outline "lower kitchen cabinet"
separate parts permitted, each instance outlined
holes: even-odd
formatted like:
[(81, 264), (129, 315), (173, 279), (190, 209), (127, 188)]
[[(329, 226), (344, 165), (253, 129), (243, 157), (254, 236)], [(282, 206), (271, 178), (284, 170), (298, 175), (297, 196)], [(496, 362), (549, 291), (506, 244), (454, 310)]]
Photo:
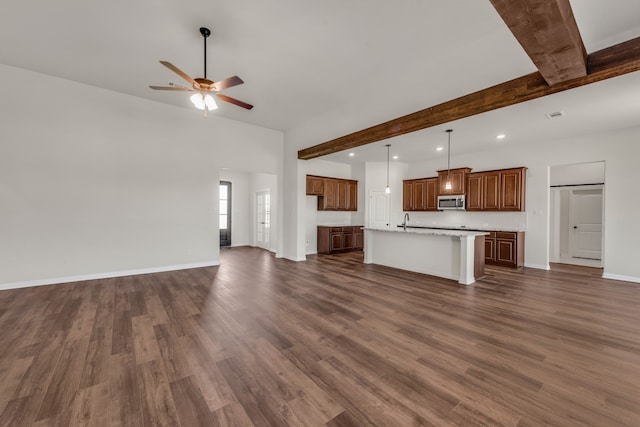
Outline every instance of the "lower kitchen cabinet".
[(491, 231), (489, 235), (485, 237), (485, 264), (505, 266), (515, 268), (519, 268), (524, 266), (524, 232), (515, 232)]
[(357, 251), (363, 249), (364, 237), (364, 233), (361, 226), (318, 226), (317, 237), (317, 252), (320, 254), (329, 254), (337, 252)]

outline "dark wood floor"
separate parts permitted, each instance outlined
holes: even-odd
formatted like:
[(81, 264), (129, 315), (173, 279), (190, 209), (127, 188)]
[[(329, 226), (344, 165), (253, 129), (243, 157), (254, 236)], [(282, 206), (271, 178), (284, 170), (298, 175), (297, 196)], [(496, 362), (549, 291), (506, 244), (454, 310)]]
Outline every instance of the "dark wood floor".
[(275, 258), (269, 253), (252, 247), (222, 250), (220, 267), (57, 285), (0, 292), (0, 426), (44, 425), (147, 426), (287, 426), (317, 425), (340, 426), (482, 425), (529, 426), (640, 426), (640, 286), (581, 274), (583, 270), (567, 268), (559, 272), (489, 269), (485, 279), (468, 288), (454, 282), (363, 263), (361, 253), (312, 257), (302, 264)]

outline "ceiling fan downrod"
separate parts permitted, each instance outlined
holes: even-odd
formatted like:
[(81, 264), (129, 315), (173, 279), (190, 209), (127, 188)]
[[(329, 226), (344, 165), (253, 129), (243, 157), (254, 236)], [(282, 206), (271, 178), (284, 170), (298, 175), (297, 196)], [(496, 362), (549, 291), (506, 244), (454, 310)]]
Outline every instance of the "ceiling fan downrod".
[(208, 78), (207, 77), (207, 55), (206, 42), (208, 37), (210, 36), (211, 32), (208, 28), (204, 27), (200, 27), (200, 32), (201, 34), (204, 39), (204, 79)]

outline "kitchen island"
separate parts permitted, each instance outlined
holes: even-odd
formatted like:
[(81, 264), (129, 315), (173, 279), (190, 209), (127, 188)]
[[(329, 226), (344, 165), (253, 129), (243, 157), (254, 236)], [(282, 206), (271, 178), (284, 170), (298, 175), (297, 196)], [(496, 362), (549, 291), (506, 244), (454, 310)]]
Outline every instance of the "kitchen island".
[(377, 264), (445, 278), (455, 280), (464, 285), (469, 285), (473, 283), (484, 275), (484, 236), (489, 233), (482, 231), (453, 230), (422, 228), (412, 228), (392, 230), (365, 228), (364, 262)]

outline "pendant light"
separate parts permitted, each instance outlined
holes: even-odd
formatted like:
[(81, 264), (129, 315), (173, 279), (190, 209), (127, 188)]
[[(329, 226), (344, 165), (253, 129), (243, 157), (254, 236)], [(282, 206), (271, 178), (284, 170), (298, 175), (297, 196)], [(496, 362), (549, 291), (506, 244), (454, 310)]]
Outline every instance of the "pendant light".
[(390, 144), (386, 144), (387, 150), (387, 183), (385, 191), (386, 194), (390, 194), (391, 190), (390, 191), (389, 180), (389, 160)]
[(446, 131), (448, 134), (448, 148), (447, 152), (448, 156), (447, 163), (447, 180), (445, 183), (445, 189), (447, 190), (451, 190), (452, 186), (450, 176), (450, 153), (451, 133), (454, 131), (451, 129), (447, 129)]

